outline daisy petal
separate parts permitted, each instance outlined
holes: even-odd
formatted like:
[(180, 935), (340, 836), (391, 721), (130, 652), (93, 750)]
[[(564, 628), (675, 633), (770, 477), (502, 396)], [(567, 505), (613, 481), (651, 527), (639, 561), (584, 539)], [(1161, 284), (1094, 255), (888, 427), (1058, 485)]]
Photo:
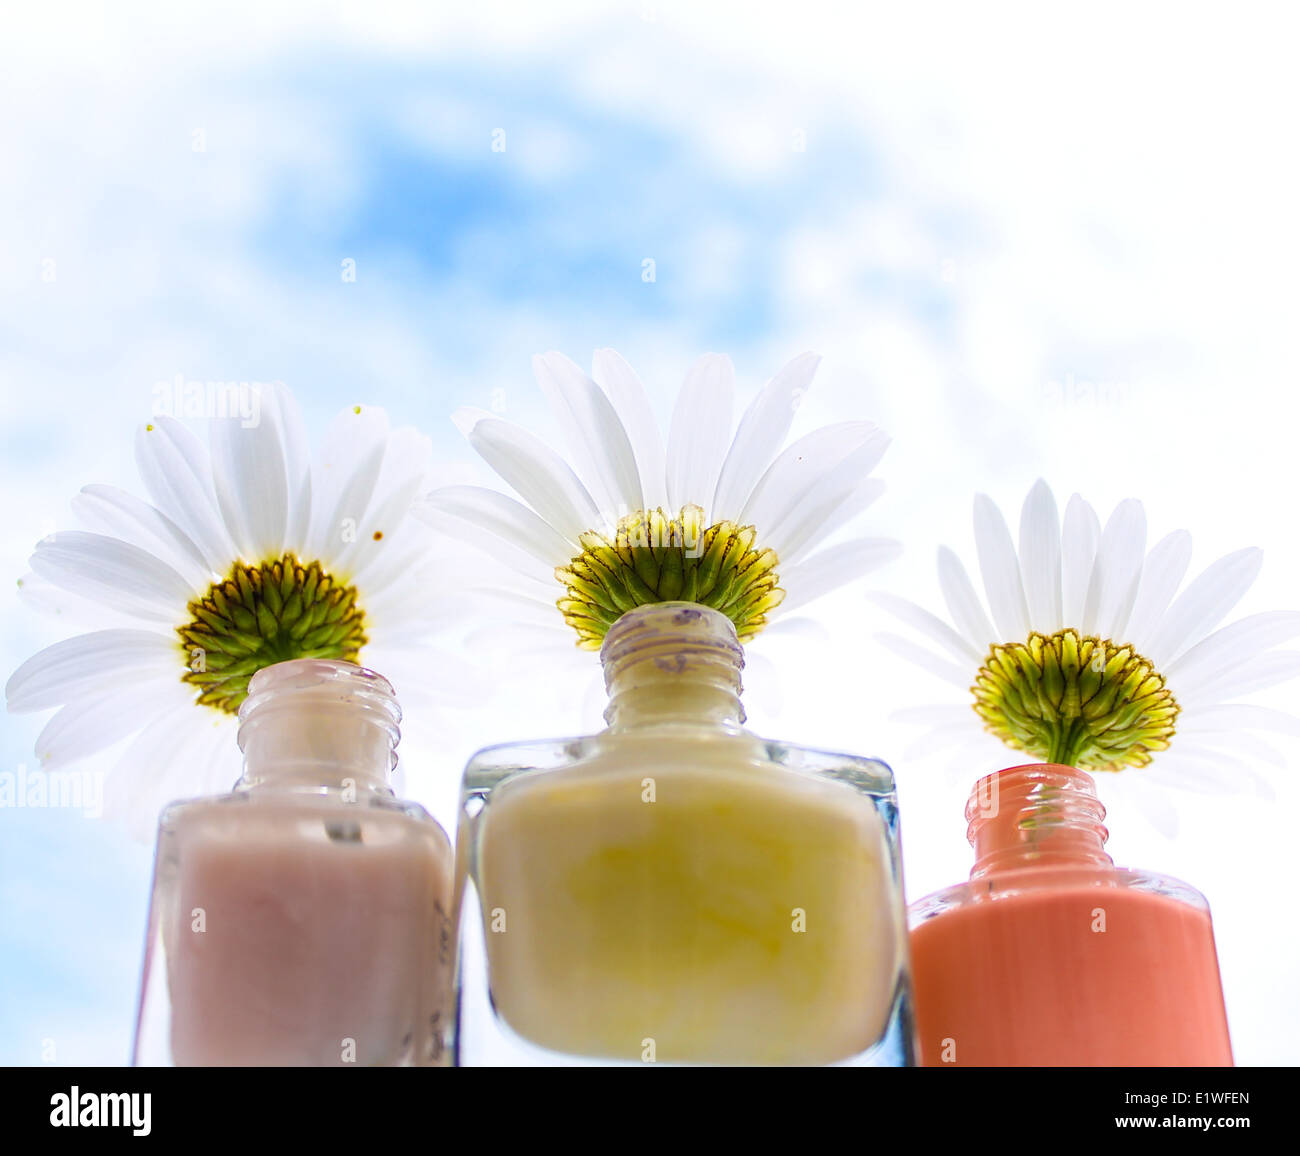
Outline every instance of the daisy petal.
[(1260, 653), (1300, 635), (1300, 612), (1275, 611), (1251, 615), (1221, 628), (1203, 639), (1169, 664), (1165, 672), (1173, 685), (1196, 687), (1213, 676), (1227, 673), (1254, 660)]
[[(435, 571), (426, 566), (418, 568), (409, 583), (389, 585), (373, 596), (367, 591), (364, 598), (367, 618), (367, 635), (370, 647), (393, 643), (394, 649), (409, 647), (427, 658), (427, 652), (417, 641), (431, 634), (458, 629), (465, 621), (475, 597), (474, 593), (463, 585), (455, 590), (442, 588), (438, 580), (446, 573), (441, 563)], [(451, 556), (451, 545), (439, 549), (439, 560), (458, 561)]]
[(849, 524), (884, 494), (887, 488), (883, 480), (869, 477), (861, 479), (832, 512), (828, 513), (819, 525), (808, 524), (806, 528), (807, 538), (801, 542), (793, 561), (813, 550), (838, 531)]
[(825, 624), (813, 617), (796, 615), (787, 615), (778, 619), (765, 628), (765, 635), (772, 637), (785, 637), (796, 638), (821, 645), (829, 643), (831, 637)]
[(210, 425), (210, 443), (215, 493), (223, 519), (246, 561), (257, 563), (279, 557), (283, 551), (288, 523), (288, 474), (278, 406), (274, 393), (266, 398), (259, 423), (246, 427), (241, 418), (215, 418)]
[(1009, 530), (999, 509), (987, 495), (976, 495), (974, 506), (974, 523), (978, 558), (993, 620), (1004, 640), (1019, 640), (1029, 635), (1029, 616), (1017, 557)]
[(1180, 730), (1197, 733), (1222, 731), (1231, 734), (1247, 729), (1263, 730), (1300, 737), (1300, 718), (1286, 712), (1258, 705), (1230, 703), (1204, 707), (1195, 712), (1190, 721), (1179, 724)]
[(538, 382), (566, 436), (571, 451), (580, 464), (579, 474), (585, 476), (590, 490), (605, 508), (617, 511), (620, 517), (643, 510), (643, 500), (637, 462), (626, 430), (609, 398), (578, 366), (557, 351), (534, 357), (533, 366)]
[(392, 562), (410, 535), (423, 536), (423, 528), (413, 521), (407, 521), (407, 515), (419, 494), (427, 488), (428, 471), (432, 456), (432, 442), (410, 426), (394, 431), (388, 438), (378, 477), (370, 500), (359, 518), (355, 537), (334, 559), (341, 573), (358, 578), (365, 577), (368, 588), (373, 590), (376, 584), (372, 566), (377, 562)]
[(52, 770), (109, 747), (162, 715), (181, 709), (194, 710), (192, 706), (183, 706), (176, 693), (177, 686), (183, 688), (178, 672), (173, 677), (157, 676), (103, 686), (97, 694), (79, 697), (59, 709), (41, 731), (36, 743), (36, 753), (43, 766)]
[(1247, 731), (1231, 734), (1219, 731), (1197, 731), (1185, 730), (1182, 737), (1194, 743), (1197, 748), (1221, 752), (1239, 757), (1244, 756), (1255, 762), (1282, 769), (1287, 766), (1286, 757), (1275, 745), (1260, 737)]
[(765, 385), (743, 415), (721, 470), (712, 508), (712, 521), (733, 520), (740, 514), (763, 473), (779, 451), (788, 434), (796, 412), (822, 359), (817, 355), (805, 352), (789, 362)]
[(217, 508), (208, 451), (190, 431), (174, 419), (163, 415), (137, 431), (135, 447), (137, 467), (154, 506), (169, 517), (201, 550), (210, 572), (224, 574), (233, 559), (234, 546)]
[(976, 729), (980, 724), (970, 705), (942, 704), (929, 705), (905, 708), (890, 712), (889, 721), (909, 724), (952, 726), (964, 724), (970, 729)]
[(969, 669), (948, 659), (943, 658), (905, 638), (889, 633), (879, 633), (875, 636), (885, 647), (901, 657), (964, 690), (969, 690), (973, 681)]
[(707, 505), (715, 491), (730, 431), (734, 393), (734, 371), (730, 359), (723, 355), (706, 354), (691, 367), (679, 394), (671, 422), (666, 461), (666, 489), (671, 510), (676, 511), (688, 504)]
[(54, 534), (41, 541), (30, 561), (33, 570), (49, 581), (75, 594), (95, 599), (121, 612), (149, 621), (172, 624), (182, 619), (191, 595), (190, 584), (175, 570), (146, 551), (113, 538), (81, 531), (68, 531)]
[(1218, 797), (1227, 794), (1253, 793), (1265, 797), (1273, 795), (1272, 786), (1265, 777), (1259, 774), (1251, 762), (1228, 751), (1219, 751), (1204, 747), (1188, 749), (1184, 747), (1163, 760), (1155, 774), (1159, 781), (1190, 792)]
[(947, 547), (940, 547), (938, 553), (938, 577), (948, 611), (957, 629), (981, 655), (987, 654), (988, 648), (999, 638), (987, 616), (966, 570), (954, 552)]
[(506, 495), (477, 486), (456, 485), (439, 488), (427, 495), (422, 507), (421, 516), (428, 512), (470, 523), (522, 549), (548, 570), (564, 563), (573, 557), (572, 547), (545, 521), (527, 507)]
[(158, 556), (184, 576), (197, 591), (210, 584), (213, 574), (199, 549), (172, 520), (152, 506), (129, 493), (112, 486), (88, 485), (71, 501), (74, 512), (92, 531), (126, 541)]
[(108, 627), (135, 629), (140, 625), (133, 614), (112, 608), (93, 598), (74, 593), (32, 571), (28, 571), (16, 582), (18, 600), (34, 612), (60, 620), (65, 628), (91, 631)]
[(1185, 574), (1192, 554), (1192, 538), (1185, 530), (1178, 530), (1169, 534), (1152, 548), (1145, 561), (1137, 596), (1129, 621), (1127, 637), (1139, 651), (1145, 653), (1147, 639), (1152, 629), (1166, 610)]
[(568, 465), (531, 433), (502, 419), (484, 418), (475, 424), (469, 435), (471, 445), (511, 488), (541, 517), (576, 547), (583, 532), (599, 528), (609, 528), (588, 492)]
[(571, 628), (557, 618), (554, 598), (544, 600), (521, 591), (504, 588), (486, 588), (476, 592), (471, 602), (481, 619), (501, 619), (507, 622), (506, 630), (520, 623), (550, 630), (556, 638), (562, 638), (567, 647), (576, 641)]
[(1183, 691), (1178, 695), (1178, 701), (1184, 709), (1193, 708), (1199, 711), (1203, 705), (1216, 704), (1285, 682), (1300, 675), (1300, 651), (1274, 651), (1258, 656), (1250, 663), (1228, 670), (1221, 670), (1211, 677), (1206, 677), (1195, 689)]
[(593, 377), (609, 396), (631, 441), (635, 455), (643, 500), (647, 509), (658, 509), (668, 504), (665, 482), (665, 453), (657, 419), (644, 385), (626, 361), (613, 349), (596, 350), (593, 360)]
[(777, 507), (765, 532), (765, 539), (778, 556), (793, 564), (799, 562), (810, 546), (843, 507), (862, 491), (864, 479), (879, 461), (889, 444), (889, 438), (879, 430), (873, 430), (866, 438), (863, 444), (823, 471), (802, 493), (783, 510)]
[(1146, 654), (1160, 670), (1168, 666), (1175, 658), (1205, 637), (1236, 605), (1254, 582), (1262, 564), (1262, 550), (1248, 547), (1221, 558), (1207, 568), (1178, 596), (1153, 632)]
[(313, 487), (311, 451), (306, 429), (297, 400), (291, 391), (280, 382), (271, 386), (278, 410), (288, 489), (289, 510), (284, 539), (288, 546), (301, 548), (306, 545), (310, 531), (313, 509)]
[(789, 593), (780, 608), (787, 613), (863, 576), (870, 571), (900, 556), (902, 552), (901, 544), (892, 540), (876, 539), (861, 539), (830, 547), (808, 557), (781, 573), (781, 583)]
[(860, 452), (864, 455), (860, 461), (866, 468), (857, 470), (854, 479), (859, 480), (888, 445), (888, 439), (871, 422), (845, 422), (820, 428), (794, 442), (773, 461), (753, 490), (739, 516), (739, 523), (756, 526), (763, 541), (780, 551), (773, 538), (782, 526), (788, 534), (799, 529), (804, 519), (806, 504), (817, 488), (839, 465)]
[(131, 677), (151, 671), (161, 676), (169, 672), (178, 679), (181, 668), (181, 654), (176, 637), (140, 630), (112, 629), (76, 636), (45, 648), (22, 663), (10, 677), (5, 688), (8, 710), (16, 712), (39, 711), (62, 705), (82, 695), (94, 693), (124, 677)]
[(954, 659), (971, 662), (976, 670), (983, 663), (983, 655), (965, 638), (946, 623), (928, 611), (905, 599), (881, 592), (871, 592), (867, 597), (919, 631), (938, 644)]
[(1085, 609), (1091, 582), (1100, 534), (1099, 520), (1093, 508), (1079, 495), (1075, 493), (1067, 504), (1062, 527), (1062, 616), (1064, 625), (1082, 628), (1085, 618)]
[[(110, 771), (104, 786), (105, 817), (123, 824), (141, 841), (151, 838), (159, 810), (174, 800), (230, 790), (239, 775), (235, 734), (237, 723), (233, 717), (222, 718), (212, 711), (212, 723), (196, 727), (192, 706), (179, 702), (141, 728)], [(185, 750), (185, 759), (176, 758), (177, 750)]]
[(315, 485), (315, 512), (311, 530), (311, 552), (328, 562), (342, 553), (355, 537), (373, 495), (385, 457), (390, 429), (386, 412), (379, 407), (355, 406), (342, 411), (329, 424), (318, 455)]
[(1061, 532), (1056, 501), (1049, 486), (1040, 478), (1031, 489), (1022, 508), (1020, 525), (1019, 552), (1021, 570), (1032, 629), (1049, 634), (1062, 628), (1061, 568)]
[(1146, 547), (1146, 517), (1142, 504), (1133, 498), (1119, 503), (1108, 520), (1101, 536), (1095, 572), (1097, 579), (1097, 616), (1095, 622), (1085, 624), (1085, 632), (1095, 631), (1102, 637), (1114, 640), (1124, 635), (1137, 594)]

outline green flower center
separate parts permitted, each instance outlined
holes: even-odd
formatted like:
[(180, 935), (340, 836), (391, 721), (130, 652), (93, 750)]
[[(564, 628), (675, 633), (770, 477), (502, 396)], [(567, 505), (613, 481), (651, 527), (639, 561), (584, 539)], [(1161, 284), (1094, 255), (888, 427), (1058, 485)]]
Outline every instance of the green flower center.
[(988, 730), (1011, 746), (1046, 761), (1093, 771), (1117, 771), (1127, 767), (1148, 765), (1153, 752), (1169, 748), (1179, 707), (1154, 666), (1130, 647), (1066, 630), (1047, 636), (1033, 632), (1026, 643), (995, 644), (975, 679), (974, 708)]
[(246, 697), (249, 679), (260, 669), (284, 661), (301, 658), (324, 658), (355, 661), (367, 638), (355, 588), (338, 583), (315, 562), (305, 564), (289, 553), (279, 560), (251, 566), (236, 562), (228, 579), (212, 585), (206, 594), (188, 604), (193, 620), (178, 628), (186, 669), (182, 679), (198, 689), (198, 702), (235, 714)]
[(627, 612), (641, 605), (669, 601), (694, 602), (717, 610), (731, 618), (741, 642), (748, 642), (765, 627), (768, 613), (785, 599), (776, 570), (778, 560), (775, 551), (755, 548), (756, 529), (724, 521), (705, 527), (702, 508), (689, 504), (673, 519), (661, 509), (639, 512), (621, 519), (612, 538), (593, 530), (581, 536), (583, 552), (554, 573), (566, 591), (557, 603), (567, 622), (577, 631), (579, 647), (598, 650), (609, 627)]

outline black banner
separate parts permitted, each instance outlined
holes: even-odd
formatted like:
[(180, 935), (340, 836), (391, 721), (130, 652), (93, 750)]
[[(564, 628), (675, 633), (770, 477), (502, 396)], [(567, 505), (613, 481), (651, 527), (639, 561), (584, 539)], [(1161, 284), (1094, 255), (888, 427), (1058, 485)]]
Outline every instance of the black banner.
[(866, 1146), (878, 1129), (893, 1141), (1013, 1137), (1036, 1142), (1110, 1137), (1123, 1133), (1205, 1136), (1213, 1143), (1233, 1143), (1233, 1133), (1293, 1134), (1298, 1069), (750, 1069), (665, 1068), (656, 1074), (631, 1074), (625, 1069), (140, 1069), (8, 1068), (3, 1077), (6, 1133), (40, 1143), (69, 1137), (93, 1144), (109, 1133), (143, 1142), (288, 1139), (379, 1150), (414, 1131), (434, 1145), (455, 1135), (471, 1146), (513, 1135), (548, 1145), (582, 1137), (602, 1140), (602, 1145), (647, 1144), (658, 1133), (694, 1141), (712, 1133), (733, 1143), (753, 1130), (770, 1140), (773, 1129), (822, 1140), (827, 1127), (848, 1125)]

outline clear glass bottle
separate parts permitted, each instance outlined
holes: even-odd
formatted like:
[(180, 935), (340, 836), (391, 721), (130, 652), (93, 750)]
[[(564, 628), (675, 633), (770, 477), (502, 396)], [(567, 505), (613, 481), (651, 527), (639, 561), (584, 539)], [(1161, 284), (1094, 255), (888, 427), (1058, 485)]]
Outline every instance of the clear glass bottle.
[(400, 711), (391, 686), (376, 673), (346, 662), (307, 659), (270, 666), (254, 675), (240, 713), (239, 743), (244, 756), (244, 774), (230, 794), (172, 804), (161, 816), (133, 1063), (140, 1065), (447, 1065), (450, 1061), (453, 852), (444, 830), (419, 806), (396, 799), (387, 782), (395, 763)]
[(662, 603), (631, 610), (610, 629), (601, 653), (609, 699), (606, 731), (583, 739), (493, 747), (476, 755), (464, 774), (458, 847), (462, 950), (459, 969), (458, 1063), (906, 1064), (913, 1047), (896, 801), (891, 771), (881, 762), (765, 741), (745, 731), (739, 695), (743, 653), (729, 618), (694, 603)]
[(1105, 851), (1105, 812), (1088, 773), (1052, 763), (1007, 768), (976, 783), (965, 812), (976, 861), (969, 881), (921, 899), (909, 909), (920, 1059), (926, 1066), (1230, 1066), (1232, 1058), (1209, 907), (1203, 895), (1179, 880), (1145, 871), (1118, 869)]

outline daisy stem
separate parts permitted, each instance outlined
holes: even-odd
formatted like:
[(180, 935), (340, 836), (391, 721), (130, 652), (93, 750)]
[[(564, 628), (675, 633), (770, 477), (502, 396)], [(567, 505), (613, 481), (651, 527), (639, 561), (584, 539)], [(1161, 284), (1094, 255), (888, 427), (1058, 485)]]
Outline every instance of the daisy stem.
[(1054, 729), (1047, 757), (1048, 761), (1052, 763), (1069, 766), (1073, 765), (1072, 761), (1075, 756), (1076, 731), (1079, 725), (1079, 719), (1073, 719), (1067, 726)]

